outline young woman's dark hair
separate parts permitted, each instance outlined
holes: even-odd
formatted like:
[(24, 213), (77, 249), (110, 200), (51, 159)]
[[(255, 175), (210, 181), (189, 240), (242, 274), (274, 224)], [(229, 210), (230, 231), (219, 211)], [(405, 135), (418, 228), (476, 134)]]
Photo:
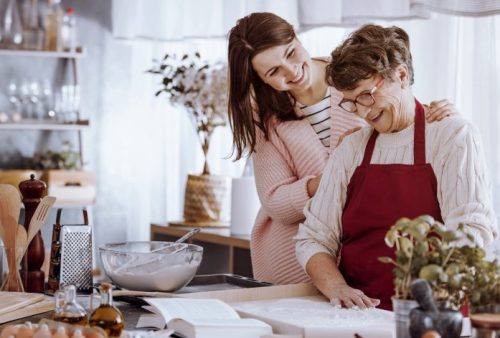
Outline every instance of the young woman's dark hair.
[(286, 92), (279, 92), (263, 82), (253, 68), (251, 61), (255, 55), (269, 48), (290, 43), (296, 36), (293, 26), (278, 16), (271, 13), (261, 12), (263, 13), (253, 13), (240, 19), (230, 31), (228, 37), (229, 99), (228, 110), (229, 120), (233, 133), (233, 145), (236, 152), (236, 160), (240, 159), (246, 152), (250, 154), (255, 150), (256, 138), (256, 126), (261, 129), (267, 140), (269, 136), (269, 123), (272, 116), (282, 121), (300, 119), (296, 115), (294, 109), (294, 99)]

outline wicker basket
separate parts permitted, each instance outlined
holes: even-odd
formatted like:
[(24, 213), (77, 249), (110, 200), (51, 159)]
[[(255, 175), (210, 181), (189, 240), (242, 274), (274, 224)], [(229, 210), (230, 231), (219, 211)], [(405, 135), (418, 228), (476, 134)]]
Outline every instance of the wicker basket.
[(203, 175), (199, 176), (193, 175), (188, 175), (188, 179), (186, 183), (184, 206), (184, 219), (186, 223), (191, 223), (195, 226), (199, 224), (209, 223), (213, 226), (229, 226), (230, 216), (230, 201), (231, 181), (230, 177), (225, 176)]

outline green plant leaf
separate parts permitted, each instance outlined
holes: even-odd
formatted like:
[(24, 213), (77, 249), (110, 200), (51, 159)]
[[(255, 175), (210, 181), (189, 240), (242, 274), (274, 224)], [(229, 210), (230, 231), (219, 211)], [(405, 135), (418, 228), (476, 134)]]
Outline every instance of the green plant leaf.
[(388, 247), (393, 247), (395, 243), (396, 237), (396, 230), (393, 228), (391, 228), (386, 234), (385, 239), (384, 237), (385, 242)]
[(459, 237), (454, 231), (448, 230), (449, 231), (444, 231), (441, 236), (443, 240), (447, 242), (451, 242), (455, 241), (460, 238)]
[(400, 247), (403, 253), (404, 252), (406, 256), (410, 257), (412, 253), (413, 249), (413, 244), (411, 240), (405, 237), (402, 237), (398, 239)]
[(420, 270), (419, 274), (419, 278), (425, 279), (426, 280), (430, 282), (438, 280), (438, 279), (443, 272), (443, 269), (439, 266), (435, 264), (432, 264), (425, 266)]
[(448, 276), (452, 276), (456, 275), (460, 272), (460, 268), (459, 264), (453, 263), (450, 263), (446, 269), (446, 274), (448, 274)]
[(454, 289), (459, 289), (461, 285), (462, 277), (462, 276), (457, 274), (455, 275), (449, 275), (449, 279), (448, 282), (450, 286)]
[(430, 225), (435, 223), (435, 221), (433, 217), (429, 215), (423, 215), (418, 217), (417, 216), (416, 220), (421, 221), (422, 221), (430, 226)]
[(443, 272), (439, 274), (439, 281), (442, 283), (447, 283), (449, 279), (449, 276), (445, 273)]

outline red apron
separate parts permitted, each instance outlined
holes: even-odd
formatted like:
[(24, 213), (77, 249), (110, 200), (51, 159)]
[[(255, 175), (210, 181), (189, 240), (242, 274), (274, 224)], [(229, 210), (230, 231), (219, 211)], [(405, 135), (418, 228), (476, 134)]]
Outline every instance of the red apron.
[(363, 160), (360, 166), (356, 168), (347, 188), (347, 196), (342, 218), (343, 230), (341, 257), (339, 268), (349, 286), (362, 290), (368, 297), (380, 299), (380, 308), (392, 310), (391, 298), (394, 293), (393, 276), (393, 265), (381, 263), (376, 259), (381, 256), (395, 257), (394, 248), (387, 247), (384, 241), (385, 234), (396, 221), (403, 217), (414, 218), (424, 214), (431, 215), (437, 220), (442, 221), (440, 208), (437, 198), (437, 181), (431, 165), (425, 162), (425, 126), (424, 111), (422, 105), (416, 100), (414, 139), (414, 165), (396, 164), (370, 164), (371, 159), (378, 133), (375, 129), (366, 146)]

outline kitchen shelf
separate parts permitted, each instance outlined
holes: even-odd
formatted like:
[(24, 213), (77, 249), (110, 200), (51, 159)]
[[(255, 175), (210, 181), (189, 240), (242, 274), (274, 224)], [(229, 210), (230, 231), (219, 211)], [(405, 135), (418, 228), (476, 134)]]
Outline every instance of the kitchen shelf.
[(26, 120), (26, 121), (11, 123), (0, 123), (0, 130), (49, 130), (70, 131), (87, 129), (89, 126), (89, 120), (82, 120), (72, 123), (61, 123), (49, 122), (34, 120)]
[(63, 51), (56, 51), (34, 50), (26, 50), (18, 49), (20, 50), (8, 49), (0, 49), (0, 55), (11, 56), (19, 56), (38, 57), (42, 57), (65, 58), (80, 58), (85, 57), (86, 53), (85, 49), (78, 47), (75, 52)]

